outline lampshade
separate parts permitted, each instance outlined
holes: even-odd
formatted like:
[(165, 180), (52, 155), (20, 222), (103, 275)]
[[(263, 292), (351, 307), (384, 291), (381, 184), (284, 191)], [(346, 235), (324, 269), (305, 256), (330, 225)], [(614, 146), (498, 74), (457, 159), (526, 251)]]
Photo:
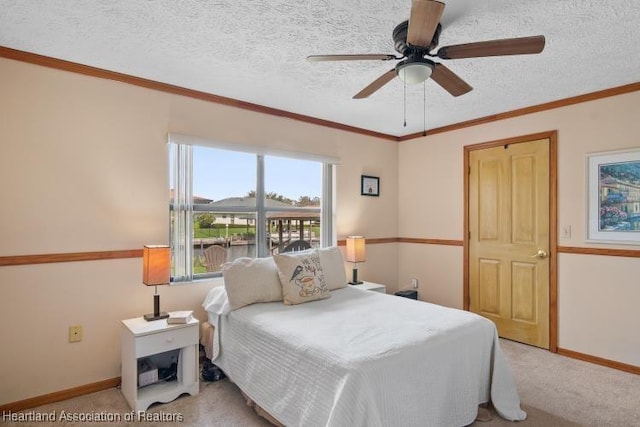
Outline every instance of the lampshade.
[(148, 286), (162, 285), (170, 283), (170, 250), (169, 246), (163, 245), (145, 245), (143, 251), (143, 283)]
[(346, 239), (346, 257), (348, 262), (364, 262), (366, 258), (365, 247), (365, 238), (362, 236), (348, 236)]
[(420, 83), (428, 79), (431, 75), (434, 67), (434, 63), (425, 59), (410, 59), (402, 62), (397, 65), (396, 70), (397, 74), (400, 79), (408, 84), (415, 84)]

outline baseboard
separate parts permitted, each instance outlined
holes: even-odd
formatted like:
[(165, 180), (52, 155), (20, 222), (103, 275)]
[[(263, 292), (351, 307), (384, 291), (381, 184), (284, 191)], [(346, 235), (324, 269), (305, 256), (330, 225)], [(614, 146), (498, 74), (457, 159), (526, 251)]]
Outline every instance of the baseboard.
[(606, 359), (570, 350), (565, 349), (558, 347), (557, 354), (576, 359), (596, 364), (615, 369), (634, 374), (640, 375), (640, 366), (636, 366)]
[(15, 412), (40, 406), (64, 400), (99, 391), (115, 387), (120, 384), (120, 377), (117, 377), (89, 384), (68, 389), (35, 397), (6, 404), (0, 406), (0, 413), (9, 412)]

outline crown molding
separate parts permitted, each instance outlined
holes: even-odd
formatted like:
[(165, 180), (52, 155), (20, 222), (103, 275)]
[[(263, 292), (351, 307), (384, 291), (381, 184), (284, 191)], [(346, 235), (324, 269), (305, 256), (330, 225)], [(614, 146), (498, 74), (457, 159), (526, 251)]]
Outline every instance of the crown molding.
[[(163, 92), (197, 99), (250, 111), (266, 114), (339, 130), (373, 137), (395, 142), (401, 142), (425, 137), (424, 131), (398, 136), (373, 131), (313, 117), (226, 97), (151, 80), (68, 61), (33, 53), (0, 46), (0, 57), (89, 76), (116, 81)], [(640, 82), (629, 84), (567, 98), (496, 114), (426, 130), (427, 136), (461, 129), (516, 117), (623, 94), (634, 92), (640, 90)]]
[[(465, 128), (521, 116), (582, 103), (633, 92), (640, 90), (640, 82), (629, 84), (558, 100), (505, 112), (440, 127), (427, 130), (425, 134), (430, 135), (448, 132)], [(414, 139), (424, 137), (424, 132), (418, 132), (399, 137), (398, 140), (400, 142)]]
[(145, 88), (228, 106), (250, 111), (294, 120), (320, 126), (397, 142), (398, 137), (326, 120), (235, 99), (147, 79), (94, 67), (33, 53), (0, 46), (0, 57), (41, 66), (104, 79), (112, 80)]

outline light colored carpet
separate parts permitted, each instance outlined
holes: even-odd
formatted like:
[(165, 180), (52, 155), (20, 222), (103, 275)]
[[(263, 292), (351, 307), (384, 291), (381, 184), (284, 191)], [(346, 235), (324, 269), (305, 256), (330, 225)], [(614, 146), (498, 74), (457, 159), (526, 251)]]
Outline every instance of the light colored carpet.
[(550, 414), (572, 421), (584, 426), (640, 427), (640, 376), (558, 355), (541, 349), (506, 340), (501, 339), (501, 346), (511, 366), (517, 385), (521, 400), (526, 408), (539, 408)]
[[(503, 350), (510, 362), (518, 386), (523, 408), (528, 414), (527, 420), (517, 423), (517, 427), (550, 427), (601, 426), (630, 427), (640, 425), (640, 376), (634, 375), (556, 355), (540, 349), (508, 341), (501, 340)], [(268, 422), (258, 416), (245, 403), (237, 387), (226, 379), (218, 382), (201, 382), (200, 393), (197, 397), (184, 396), (170, 403), (153, 405), (148, 412), (152, 415), (169, 417), (179, 414), (184, 418), (178, 423), (157, 421), (126, 423), (83, 423), (79, 422), (55, 423), (3, 423), (17, 427), (32, 426), (130, 425), (141, 426), (214, 426), (218, 427), (271, 426)], [(99, 412), (124, 415), (131, 411), (118, 389), (110, 389), (88, 395), (32, 409), (24, 412), (50, 413), (54, 410), (58, 417), (63, 410), (71, 414)], [(502, 419), (493, 412), (492, 420), (485, 422), (475, 421), (473, 427), (490, 427), (515, 426), (516, 424)]]

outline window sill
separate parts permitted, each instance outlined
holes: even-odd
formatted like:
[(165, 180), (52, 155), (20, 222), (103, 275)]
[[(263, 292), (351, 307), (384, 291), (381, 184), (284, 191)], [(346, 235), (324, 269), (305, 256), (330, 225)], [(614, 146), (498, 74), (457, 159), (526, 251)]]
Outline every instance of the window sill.
[(219, 286), (224, 284), (224, 280), (223, 277), (212, 277), (208, 278), (196, 279), (191, 281), (173, 282), (170, 283), (170, 286), (197, 285), (206, 285)]

